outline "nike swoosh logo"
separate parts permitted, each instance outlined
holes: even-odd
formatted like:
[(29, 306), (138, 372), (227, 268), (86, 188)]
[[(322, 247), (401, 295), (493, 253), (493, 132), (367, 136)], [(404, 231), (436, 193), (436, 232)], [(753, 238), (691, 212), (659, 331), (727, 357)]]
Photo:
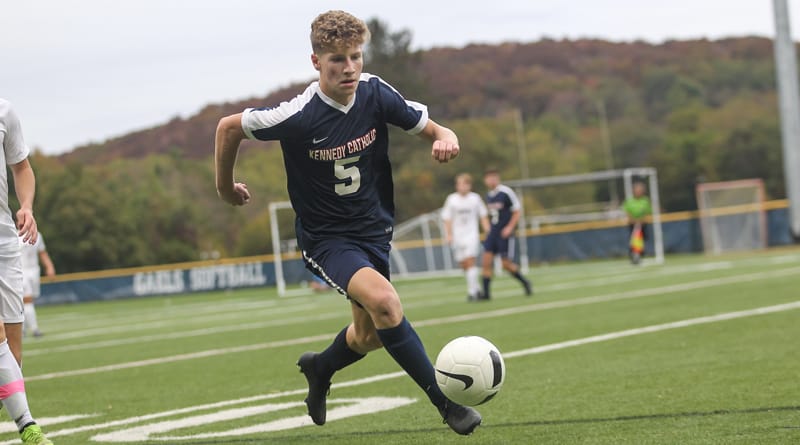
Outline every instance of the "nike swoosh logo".
[(465, 385), (464, 391), (472, 386), (474, 382), (472, 377), (466, 375), (460, 374), (451, 373), (443, 371), (437, 369), (436, 371), (446, 376), (463, 382)]
[(323, 137), (325, 138), (316, 139), (318, 138), (313, 138), (312, 141), (313, 144), (317, 144), (322, 142), (329, 138), (327, 137)]

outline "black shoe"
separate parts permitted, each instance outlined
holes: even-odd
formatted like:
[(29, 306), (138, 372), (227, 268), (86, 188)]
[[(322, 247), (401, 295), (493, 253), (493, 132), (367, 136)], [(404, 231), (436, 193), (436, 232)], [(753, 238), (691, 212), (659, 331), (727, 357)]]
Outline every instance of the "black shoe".
[(318, 354), (313, 352), (306, 352), (299, 357), (297, 364), (300, 368), (300, 372), (304, 374), (307, 380), (309, 388), (308, 394), (304, 402), (306, 403), (309, 415), (315, 424), (320, 425), (324, 425), (326, 421), (326, 398), (329, 393), (330, 383), (329, 378), (323, 378), (316, 373), (314, 364)]
[(524, 278), (522, 282), (525, 292), (525, 296), (529, 297), (533, 295), (533, 288), (532, 284), (529, 280), (525, 279)]
[(473, 408), (456, 404), (448, 400), (443, 408), (438, 409), (443, 418), (443, 423), (445, 423), (455, 432), (462, 435), (468, 435), (472, 433), (478, 425), (482, 423), (482, 418), (479, 412)]

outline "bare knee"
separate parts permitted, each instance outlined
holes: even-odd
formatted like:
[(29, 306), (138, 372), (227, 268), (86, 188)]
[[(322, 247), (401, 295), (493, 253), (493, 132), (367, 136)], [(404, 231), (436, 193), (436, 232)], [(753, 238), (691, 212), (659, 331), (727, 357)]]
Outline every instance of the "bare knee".
[(363, 299), (362, 304), (368, 312), (373, 322), (378, 329), (394, 327), (402, 321), (403, 316), (403, 312), (399, 297), (392, 288), (387, 288), (373, 291)]
[(377, 334), (377, 330), (373, 329), (369, 330), (365, 329), (359, 329), (355, 328), (353, 331), (353, 335), (349, 343), (350, 348), (359, 353), (364, 354), (382, 348), (382, 343)]

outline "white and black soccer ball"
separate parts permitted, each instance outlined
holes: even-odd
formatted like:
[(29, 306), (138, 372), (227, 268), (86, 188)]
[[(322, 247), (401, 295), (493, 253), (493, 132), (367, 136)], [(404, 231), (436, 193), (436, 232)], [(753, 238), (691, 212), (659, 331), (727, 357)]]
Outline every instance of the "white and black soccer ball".
[(488, 401), (494, 397), (502, 387), (506, 373), (504, 361), (497, 347), (484, 338), (477, 336), (465, 336), (454, 339), (444, 346), (438, 355), (435, 366), (437, 384), (445, 395), (451, 400), (459, 404), (470, 406), (479, 405)]

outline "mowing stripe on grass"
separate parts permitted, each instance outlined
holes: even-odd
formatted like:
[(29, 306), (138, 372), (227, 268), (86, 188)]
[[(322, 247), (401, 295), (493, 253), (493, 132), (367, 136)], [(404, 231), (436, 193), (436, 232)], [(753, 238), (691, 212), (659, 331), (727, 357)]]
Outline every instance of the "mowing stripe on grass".
[(490, 311), (430, 319), (414, 323), (414, 326), (426, 326), (468, 321), (512, 315), (521, 313), (578, 306), (583, 305), (632, 299), (700, 289), (705, 288), (780, 277), (794, 275), (800, 273), (800, 267), (793, 268), (710, 279), (677, 284), (647, 289), (643, 289), (558, 301), (506, 308)]
[[(786, 276), (800, 273), (800, 267), (704, 280), (661, 287), (553, 302), (518, 306), (490, 311), (424, 320), (413, 323), (419, 327), (446, 324), (466, 321), (515, 315), (522, 313), (637, 298), (725, 285)], [(312, 336), (235, 347), (221, 348), (163, 357), (74, 370), (49, 373), (27, 377), (26, 381), (48, 380), (58, 378), (83, 375), (149, 366), (234, 353), (247, 352), (285, 346), (305, 344), (331, 339), (337, 333), (330, 333)]]
[[(638, 335), (730, 320), (800, 309), (800, 301), (788, 303), (689, 319), (614, 332), (514, 351), (503, 354), (504, 358), (509, 359), (622, 338)], [(307, 388), (249, 397), (177, 409), (96, 424), (82, 426), (49, 432), (48, 437), (57, 437), (98, 430), (183, 414), (272, 399), (306, 394)], [(399, 371), (333, 384), (331, 388), (341, 388), (358, 386), (402, 377), (407, 375), (404, 371)], [(18, 443), (18, 439), (0, 442), (1, 445)]]
[(789, 303), (764, 307), (695, 318), (614, 332), (568, 341), (521, 350), (503, 354), (504, 358), (511, 358), (535, 354), (589, 344), (638, 335), (722, 321), (787, 311), (796, 309), (800, 309), (800, 300)]

